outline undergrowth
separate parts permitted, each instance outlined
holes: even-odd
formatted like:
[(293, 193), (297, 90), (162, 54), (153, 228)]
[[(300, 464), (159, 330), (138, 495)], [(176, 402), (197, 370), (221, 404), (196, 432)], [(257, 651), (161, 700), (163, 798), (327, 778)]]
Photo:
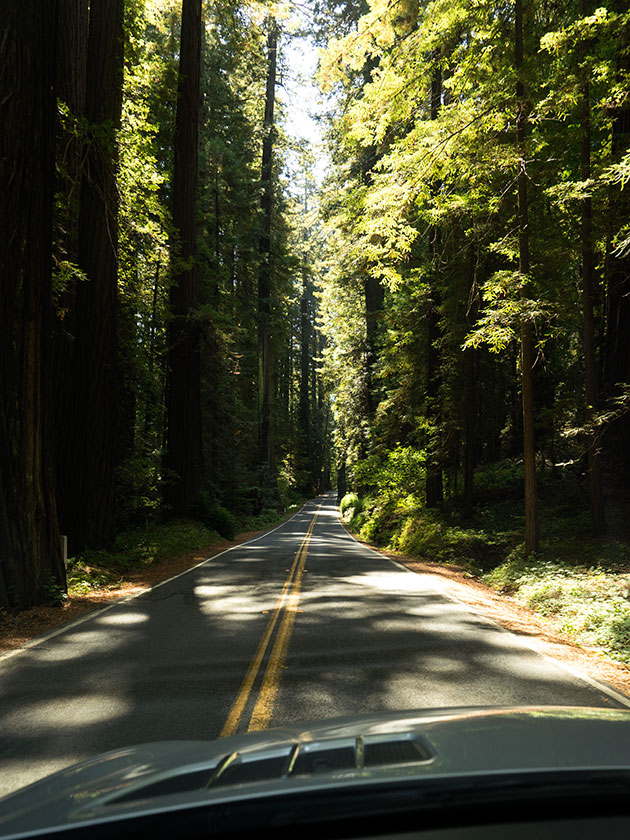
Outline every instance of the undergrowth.
[(484, 581), (498, 590), (511, 595), (520, 603), (545, 617), (556, 629), (573, 637), (582, 644), (602, 647), (612, 656), (630, 666), (630, 569), (626, 574), (602, 566), (588, 567), (581, 565), (566, 566), (554, 560), (512, 558), (482, 578)]
[(93, 591), (117, 587), (132, 573), (162, 561), (207, 548), (225, 538), (231, 539), (240, 531), (258, 531), (277, 525), (287, 515), (298, 509), (300, 505), (295, 505), (283, 514), (274, 509), (264, 509), (257, 515), (238, 522), (231, 513), (220, 506), (206, 499), (200, 499), (199, 510), (201, 521), (190, 519), (173, 520), (167, 523), (149, 523), (144, 527), (131, 528), (122, 532), (117, 536), (113, 550), (87, 550), (69, 559), (67, 571), (68, 593), (72, 595), (86, 595)]
[(115, 586), (124, 580), (126, 575), (164, 560), (207, 547), (220, 540), (219, 534), (202, 523), (192, 520), (177, 520), (167, 523), (155, 523), (127, 530), (117, 535), (113, 550), (87, 550), (69, 559), (67, 572), (68, 594), (86, 594), (90, 591)]

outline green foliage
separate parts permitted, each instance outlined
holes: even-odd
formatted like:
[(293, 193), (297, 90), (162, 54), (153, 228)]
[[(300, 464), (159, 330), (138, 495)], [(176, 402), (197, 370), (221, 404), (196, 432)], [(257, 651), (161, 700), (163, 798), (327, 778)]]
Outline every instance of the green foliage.
[[(366, 499), (364, 512), (357, 519), (356, 525), (360, 538), (368, 542), (379, 546), (386, 547), (391, 537), (392, 529), (395, 518), (392, 514), (391, 505), (379, 503), (375, 498)], [(351, 528), (356, 524), (351, 520), (349, 524)]]
[(572, 636), (581, 644), (600, 646), (611, 655), (630, 665), (630, 575), (612, 571), (600, 566), (589, 567), (582, 564), (568, 566), (552, 561), (533, 558), (513, 557), (484, 577), (485, 581), (501, 591), (510, 593), (516, 600), (550, 620), (557, 629)]
[[(329, 244), (328, 269), (321, 284), (322, 325), (328, 340), (322, 364), (334, 398), (337, 449), (347, 468), (349, 485), (367, 500), (360, 534), (381, 544), (447, 559), (461, 551), (467, 562), (483, 564), (520, 542), (515, 535), (525, 522), (515, 503), (523, 493), (523, 422), (519, 342), (524, 332), (533, 335), (535, 434), (539, 463), (555, 473), (570, 465), (560, 492), (574, 504), (575, 522), (582, 526), (585, 453), (594, 440), (603, 451), (612, 429), (629, 427), (622, 384), (605, 406), (586, 406), (585, 392), (583, 266), (584, 246), (592, 247), (594, 266), (594, 334), (612, 336), (617, 328), (606, 311), (613, 260), (627, 257), (628, 225), (621, 212), (613, 230), (609, 220), (612, 194), (623, 204), (629, 175), (627, 137), (614, 128), (627, 106), (628, 15), (603, 6), (583, 16), (579, 4), (525, 4), (524, 65), (518, 70), (526, 101), (525, 148), (517, 148), (514, 126), (517, 114), (513, 5), (433, 1), (417, 5), (417, 17), (406, 18), (411, 6), (371, 0), (353, 29), (340, 35), (332, 13), (329, 30), (335, 32), (321, 61), (322, 80), (337, 92), (329, 137), (333, 164), (322, 202)], [(423, 503), (431, 491), (431, 505), (462, 512), (463, 531), (455, 534), (453, 523), (424, 523)], [(518, 179), (524, 166), (528, 203), (527, 260), (519, 227)], [(380, 311), (368, 310), (369, 286), (376, 278), (383, 296)], [(586, 202), (592, 219), (591, 242), (584, 243)], [(612, 345), (608, 340), (597, 352), (606, 359)], [(397, 31), (399, 12), (404, 23), (404, 35)], [(588, 167), (582, 154), (587, 139), (589, 151)]]
[(46, 580), (42, 588), (45, 594), (45, 602), (52, 606), (60, 606), (68, 597), (64, 588), (60, 586), (54, 578), (50, 575)]
[(426, 456), (424, 452), (410, 447), (397, 446), (386, 453), (385, 457), (378, 455), (372, 455), (357, 463), (353, 469), (355, 483), (361, 488), (372, 488), (385, 500), (394, 497), (402, 497), (410, 495), (417, 499), (422, 499), (424, 495)]
[[(479, 319), (474, 329), (463, 344), (463, 349), (478, 348), (483, 344), (487, 345), (491, 351), (496, 353), (504, 351), (509, 344), (518, 337), (521, 324), (526, 323), (534, 326), (547, 325), (553, 320), (552, 307), (542, 302), (515, 296), (514, 288), (523, 285), (523, 277), (512, 272), (498, 272), (483, 288), (483, 299), (487, 304), (483, 314)], [(546, 338), (550, 337), (550, 333), (545, 333)], [(509, 278), (509, 283), (505, 283), (505, 278)]]
[(524, 546), (520, 543), (508, 556), (503, 563), (485, 575), (483, 579), (487, 583), (494, 588), (506, 594), (510, 594), (517, 590), (517, 582), (529, 568), (536, 567), (536, 561), (534, 557), (530, 558), (525, 557)]
[(303, 495), (297, 488), (296, 483), (296, 478), (292, 473), (288, 473), (281, 471), (278, 480), (278, 493), (281, 509), (285, 511), (298, 505), (303, 501)]
[(345, 521), (348, 521), (357, 514), (361, 513), (363, 509), (363, 505), (359, 497), (356, 493), (348, 493), (340, 500), (340, 512)]
[(161, 505), (161, 492), (159, 482), (159, 469), (161, 453), (155, 452), (147, 455), (135, 454), (119, 465), (117, 472), (117, 500), (118, 522), (122, 527), (143, 522), (148, 518), (155, 519)]
[(74, 263), (67, 259), (56, 261), (52, 275), (52, 296), (54, 309), (58, 317), (63, 318), (67, 312), (67, 296), (76, 282), (82, 282), (87, 279), (85, 273)]
[(215, 531), (228, 540), (232, 540), (236, 534), (238, 529), (235, 516), (222, 506), (206, 491), (202, 491), (198, 493), (195, 505), (192, 513), (210, 529)]
[(117, 536), (111, 564), (125, 566), (130, 565), (148, 565), (190, 551), (210, 545), (217, 540), (218, 534), (197, 521), (184, 519), (162, 524), (149, 525), (144, 528), (128, 529)]
[(189, 552), (206, 549), (219, 540), (219, 534), (199, 522), (191, 520), (175, 520), (168, 523), (148, 523), (143, 527), (132, 528), (118, 533), (113, 551), (97, 550), (86, 551), (68, 560), (68, 594), (85, 594), (90, 590), (115, 586), (124, 575)]
[(367, 514), (363, 512), (358, 512), (351, 517), (347, 523), (349, 528), (355, 533), (362, 534), (364, 529), (369, 525), (369, 518)]
[(500, 558), (505, 548), (505, 538), (491, 532), (438, 521), (433, 517), (420, 514), (402, 516), (390, 541), (390, 546), (403, 553), (418, 557), (431, 562), (454, 564), (474, 572), (492, 565)]
[(90, 565), (79, 557), (69, 559), (67, 574), (68, 593), (72, 596), (87, 596), (92, 592), (114, 587), (121, 581), (120, 573), (113, 569), (108, 569), (104, 566), (98, 565)]
[[(258, 514), (246, 517), (242, 522), (242, 526), (245, 531), (257, 531), (266, 529), (278, 525), (285, 517), (274, 508), (262, 508)], [(292, 506), (288, 509), (287, 513), (295, 508)]]
[(365, 499), (363, 514), (349, 518), (349, 527), (367, 542), (430, 562), (454, 564), (476, 573), (500, 563), (510, 542), (507, 534), (465, 525), (454, 514), (452, 521), (433, 510), (426, 509), (422, 504), (408, 497), (401, 497), (397, 500), (384, 501), (382, 496)]

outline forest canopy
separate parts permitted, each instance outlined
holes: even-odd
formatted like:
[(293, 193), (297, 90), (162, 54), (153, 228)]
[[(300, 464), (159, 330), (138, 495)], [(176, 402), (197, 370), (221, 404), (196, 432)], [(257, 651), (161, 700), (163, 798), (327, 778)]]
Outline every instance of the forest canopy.
[[(1, 187), (0, 538), (0, 608), (14, 610), (47, 600), (51, 586), (66, 588), (61, 534), (73, 551), (111, 546), (121, 529), (170, 517), (201, 518), (219, 530), (252, 514), (277, 511), (336, 486), (339, 497), (353, 490), (364, 538), (375, 538), (402, 510), (417, 523), (428, 509), (470, 518), (492, 492), (517, 495), (523, 512), (519, 527), (526, 555), (544, 550), (539, 501), (561, 491), (598, 536), (617, 526), (630, 499), (630, 14), (622, 2), (523, 0), (403, 0), (272, 2), (261, 0), (9, 0), (0, 29)], [(289, 67), (288, 46), (317, 43), (329, 171), (320, 184), (315, 149), (286, 132), (292, 102), (277, 96)], [(501, 473), (503, 483), (492, 491), (488, 476)]]

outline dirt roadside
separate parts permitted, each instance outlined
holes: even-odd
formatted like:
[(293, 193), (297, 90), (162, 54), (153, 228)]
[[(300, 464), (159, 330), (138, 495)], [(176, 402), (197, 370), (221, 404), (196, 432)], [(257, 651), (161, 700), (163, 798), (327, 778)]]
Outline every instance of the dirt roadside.
[(590, 677), (606, 684), (630, 699), (630, 669), (621, 663), (611, 660), (599, 649), (579, 646), (567, 636), (558, 633), (542, 617), (508, 597), (497, 592), (461, 569), (436, 563), (423, 562), (391, 552), (379, 550), (384, 554), (418, 574), (428, 577), (427, 583), (445, 594), (474, 608), (480, 614), (494, 621), (524, 639), (528, 645), (543, 655), (556, 659), (573, 668), (582, 671)]
[(131, 574), (118, 585), (91, 591), (84, 595), (72, 595), (59, 606), (38, 606), (14, 615), (8, 614), (0, 615), (0, 656), (8, 651), (20, 648), (38, 636), (49, 632), (61, 626), (75, 621), (88, 613), (107, 606), (119, 600), (139, 594), (154, 585), (189, 569), (196, 565), (252, 538), (268, 529), (261, 531), (240, 533), (233, 541), (223, 541), (197, 551), (187, 553), (171, 559), (165, 560)]
[[(578, 646), (569, 638), (559, 634), (539, 616), (508, 597), (500, 594), (457, 567), (420, 561), (394, 552), (379, 550), (384, 555), (426, 578), (428, 586), (472, 607), (481, 614), (520, 636), (532, 647), (542, 654), (556, 659), (606, 684), (630, 699), (630, 669), (607, 658), (600, 650)], [(72, 596), (59, 607), (37, 607), (15, 615), (0, 616), (0, 654), (20, 648), (37, 637), (116, 601), (142, 592), (159, 582), (165, 580), (254, 537), (262, 531), (241, 534), (233, 541), (214, 544), (206, 549), (186, 554), (138, 571), (117, 587), (94, 591), (82, 596)]]

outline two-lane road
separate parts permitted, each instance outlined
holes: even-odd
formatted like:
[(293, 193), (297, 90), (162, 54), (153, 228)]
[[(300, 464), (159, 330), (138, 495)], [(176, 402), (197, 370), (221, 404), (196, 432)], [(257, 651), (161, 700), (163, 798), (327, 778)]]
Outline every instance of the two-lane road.
[(517, 637), (427, 585), (426, 580), (353, 541), (340, 524), (332, 495), (312, 501), (282, 526), (211, 559), (133, 599), (121, 602), (44, 638), (20, 652), (0, 657), (0, 795), (68, 764), (111, 748), (164, 739), (203, 739), (302, 720), (372, 711), (464, 705), (584, 705), (618, 707), (614, 694), (582, 681), (526, 647)]

